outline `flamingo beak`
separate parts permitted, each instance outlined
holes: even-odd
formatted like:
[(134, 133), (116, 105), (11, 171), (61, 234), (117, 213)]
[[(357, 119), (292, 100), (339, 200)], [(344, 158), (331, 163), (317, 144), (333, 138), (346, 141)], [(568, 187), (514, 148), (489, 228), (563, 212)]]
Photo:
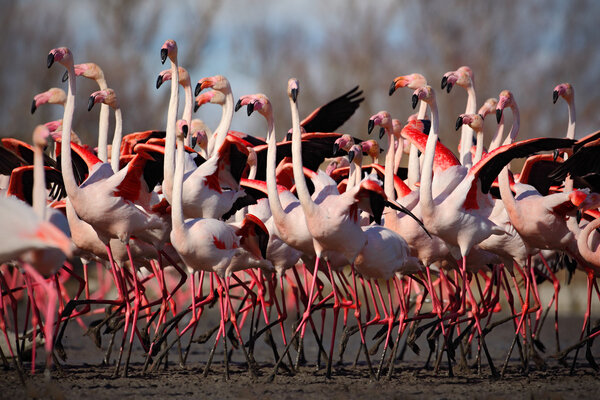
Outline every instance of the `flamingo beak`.
[(385, 134), (385, 128), (381, 127), (379, 133), (379, 139), (382, 139)]
[(37, 108), (36, 104), (36, 100), (35, 99), (32, 101), (31, 110), (30, 109), (32, 115), (33, 114), (34, 114)]
[(61, 80), (63, 81), (61, 82), (66, 82), (68, 79), (68, 71), (65, 71), (63, 75)]
[(446, 90), (448, 94), (449, 93), (450, 93), (453, 87), (453, 84), (451, 82), (447, 82)]
[(50, 53), (47, 57), (47, 67), (49, 68), (53, 65), (54, 61), (54, 54)]
[(556, 90), (554, 90), (553, 93), (553, 103), (555, 104), (557, 101), (559, 97), (559, 92)]
[(243, 100), (239, 99), (235, 106), (235, 109), (234, 109), (236, 113), (242, 106), (241, 101)]
[(354, 151), (349, 151), (347, 157), (350, 164), (353, 160), (355, 156), (355, 155)]
[(202, 89), (200, 83), (196, 83), (198, 84), (196, 85), (194, 93), (195, 93), (195, 96), (199, 96), (198, 95)]
[(298, 88), (292, 88), (291, 90), (291, 94), (293, 102), (295, 103), (297, 102), (298, 92)]
[(95, 103), (95, 99), (96, 97), (92, 95), (89, 99), (88, 102), (88, 111), (90, 111), (93, 107)]
[(196, 113), (199, 108), (200, 107), (198, 103), (196, 102), (195, 101), (194, 108), (194, 113), (195, 111)]
[(368, 123), (368, 134), (370, 135), (372, 131), (373, 130), (375, 125), (374, 120), (369, 120)]
[(247, 115), (249, 116), (253, 113), (254, 109), (254, 103), (249, 103), (247, 106)]
[(164, 64), (167, 58), (168, 54), (168, 49), (166, 48), (162, 48), (160, 53), (161, 57), (161, 63)]
[(503, 111), (502, 109), (496, 109), (496, 117), (497, 123), (500, 123), (502, 117)]
[(159, 89), (163, 82), (163, 76), (160, 74), (159, 74), (156, 81), (156, 89)]
[(445, 88), (447, 84), (447, 77), (445, 76), (443, 76), (441, 82), (441, 88), (442, 90), (445, 89)]
[(194, 148), (195, 148), (195, 147), (197, 143), (197, 136), (193, 135), (195, 136), (192, 136), (191, 141), (191, 147)]
[(418, 95), (417, 94), (413, 94), (412, 99), (412, 108), (415, 109), (418, 103), (419, 99)]
[(458, 131), (463, 124), (463, 117), (461, 116), (459, 116), (456, 121), (455, 128), (456, 131)]
[[(339, 147), (338, 143), (334, 142), (333, 147), (333, 155), (335, 156), (337, 153), (339, 149)], [(291, 139), (292, 138), (288, 139), (291, 140)]]

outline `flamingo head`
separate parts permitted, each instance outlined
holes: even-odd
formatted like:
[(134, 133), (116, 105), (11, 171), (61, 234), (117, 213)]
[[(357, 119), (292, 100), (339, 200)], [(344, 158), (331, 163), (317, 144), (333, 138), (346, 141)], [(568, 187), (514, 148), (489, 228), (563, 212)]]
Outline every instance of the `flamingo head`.
[(90, 95), (88, 102), (88, 111), (90, 111), (94, 105), (94, 104), (101, 103), (109, 105), (111, 108), (115, 109), (119, 108), (119, 103), (115, 92), (112, 88), (107, 88), (107, 89), (94, 92)]
[(407, 87), (413, 90), (427, 85), (427, 81), (423, 75), (416, 73), (412, 73), (414, 74), (399, 76), (395, 78), (390, 86), (389, 91), (390, 96), (399, 88)]
[(196, 144), (201, 148), (206, 150), (208, 143), (208, 128), (202, 120), (198, 119), (193, 119), (191, 122), (191, 134), (192, 148), (196, 146)]
[(564, 98), (567, 102), (571, 102), (573, 98), (574, 94), (574, 90), (571, 84), (569, 83), (561, 83), (554, 88), (553, 93), (553, 103), (556, 103), (559, 97), (560, 97)]
[(59, 104), (64, 105), (66, 102), (66, 94), (63, 89), (57, 88), (52, 88), (44, 92), (37, 94), (34, 98), (31, 107), (31, 113), (33, 114), (40, 105), (48, 103), (49, 104)]
[[(363, 179), (360, 184), (357, 195), (359, 201), (368, 199), (368, 207), (377, 224), (381, 224), (381, 219), (387, 199), (384, 190), (379, 183), (371, 179)], [(363, 203), (363, 209), (367, 205)]]
[(412, 98), (412, 106), (414, 110), (417, 105), (419, 100), (423, 101), (431, 105), (435, 100), (435, 93), (432, 88), (432, 87), (427, 85), (416, 89), (413, 93)]
[(350, 147), (355, 144), (354, 139), (351, 135), (347, 134), (344, 134), (335, 140), (333, 147), (333, 155), (336, 155), (340, 149), (345, 151), (349, 151)]
[(458, 131), (462, 125), (469, 125), (474, 131), (478, 133), (483, 131), (483, 123), (484, 121), (482, 116), (478, 114), (461, 114), (457, 119), (455, 127)]
[(178, 140), (182, 140), (187, 136), (188, 132), (188, 125), (187, 121), (181, 119), (177, 121), (176, 126), (176, 132), (177, 138)]
[(338, 163), (338, 158), (337, 158), (330, 161), (325, 170), (325, 173), (330, 176), (333, 171), (338, 168), (339, 162)]
[(225, 102), (225, 95), (218, 91), (214, 90), (210, 90), (202, 93), (196, 96), (195, 100), (194, 111), (196, 111), (203, 105), (207, 103), (215, 104), (223, 106)]
[(257, 111), (267, 119), (272, 113), (271, 104), (267, 96), (263, 94), (256, 94), (254, 95), (245, 95), (241, 97), (236, 104), (235, 111), (238, 111), (242, 106), (247, 106), (247, 113), (249, 117), (254, 111)]
[(222, 92), (223, 94), (227, 94), (231, 93), (231, 89), (229, 81), (224, 76), (220, 75), (216, 75), (211, 77), (206, 77), (199, 80), (195, 88), (195, 97), (203, 90), (207, 88), (211, 88), (218, 91)]
[(161, 63), (164, 64), (167, 58), (168, 57), (174, 63), (177, 57), (177, 45), (175, 41), (171, 39), (167, 39), (164, 43), (161, 48)]
[(442, 79), (441, 86), (442, 89), (446, 89), (447, 93), (449, 93), (454, 85), (458, 85), (466, 89), (472, 87), (474, 83), (474, 76), (472, 71), (470, 67), (466, 66), (462, 66), (455, 71), (450, 71), (445, 74)]
[(379, 138), (381, 139), (387, 130), (389, 133), (392, 129), (392, 120), (389, 112), (385, 111), (381, 111), (376, 114), (370, 117), (368, 124), (368, 133), (371, 133), (375, 126), (380, 126), (381, 128), (379, 134)]
[(488, 98), (485, 102), (480, 108), (478, 112), (478, 114), (482, 116), (484, 120), (487, 115), (495, 112), (498, 102), (499, 101), (495, 98)]
[(291, 78), (288, 80), (287, 91), (288, 97), (295, 103), (296, 103), (299, 92), (299, 80), (296, 78)]
[(257, 156), (255, 151), (252, 147), (248, 146), (247, 147), (248, 151), (247, 164), (250, 166), (256, 166), (257, 164)]
[(170, 68), (165, 70), (161, 71), (158, 76), (156, 82), (156, 87), (158, 90), (163, 83), (172, 79), (171, 72)]
[(50, 51), (47, 57), (47, 67), (50, 68), (55, 61), (60, 63), (64, 66), (68, 68), (69, 66), (73, 66), (73, 58), (72, 53), (69, 48), (65, 47), (61, 47), (59, 48), (55, 48)]
[(511, 91), (507, 90), (503, 90), (499, 95), (498, 102), (496, 108), (496, 119), (499, 124), (502, 117), (503, 111), (506, 107), (515, 107), (515, 100), (513, 95)]
[[(188, 71), (179, 65), (178, 70), (179, 84), (185, 87), (190, 85), (190, 79)], [(172, 80), (172, 74), (170, 69), (167, 69), (160, 72), (157, 78), (156, 85), (157, 90), (165, 81)]]
[(38, 147), (43, 149), (47, 147), (48, 143), (54, 140), (52, 136), (49, 129), (44, 125), (38, 125), (34, 130), (32, 140), (34, 147)]
[[(44, 124), (44, 126), (46, 126), (51, 133), (54, 133), (62, 129), (62, 119), (58, 119), (60, 120), (51, 121)], [(59, 137), (60, 140), (60, 135), (58, 135)]]
[(382, 150), (380, 148), (379, 144), (374, 140), (369, 140), (361, 142), (362, 151), (371, 157), (371, 158), (376, 159), (379, 155)]
[(348, 161), (350, 162), (354, 162), (359, 168), (362, 164), (362, 146), (357, 144), (353, 144), (348, 151)]

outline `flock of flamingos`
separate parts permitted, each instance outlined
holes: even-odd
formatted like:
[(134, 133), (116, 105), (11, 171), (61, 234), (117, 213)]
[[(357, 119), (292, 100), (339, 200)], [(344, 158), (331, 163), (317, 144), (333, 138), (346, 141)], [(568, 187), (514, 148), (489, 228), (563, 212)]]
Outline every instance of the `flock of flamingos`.
[[(45, 103), (64, 106), (64, 118), (35, 127), (32, 145), (10, 138), (2, 139), (0, 162), (4, 194), (0, 199), (3, 239), (0, 245), (0, 327), (2, 363), (24, 377), (26, 360), (35, 372), (36, 346), (45, 346), (46, 369), (64, 358), (63, 335), (69, 320), (74, 322), (100, 347), (103, 332), (112, 335), (104, 358), (109, 364), (115, 337), (119, 350), (114, 373), (127, 376), (133, 345), (143, 348), (144, 372), (159, 368), (175, 344), (184, 363), (196, 332), (204, 332), (199, 341), (213, 344), (203, 372), (208, 374), (215, 350), (222, 344), (227, 378), (231, 354), (243, 355), (250, 376), (261, 374), (253, 353), (256, 340), (263, 335), (273, 350), (271, 380), (282, 370), (292, 374), (305, 359), (306, 328), (329, 378), (337, 350), (340, 362), (348, 340), (360, 341), (356, 359), (366, 363), (372, 377), (392, 376), (396, 360), (407, 346), (418, 352), (416, 337), (426, 335), (436, 368), (445, 367), (450, 375), (472, 350), (479, 370), (484, 359), (492, 375), (503, 375), (514, 350), (525, 373), (544, 347), (538, 337), (549, 311), (553, 309), (558, 357), (564, 360), (584, 347), (588, 364), (597, 370), (590, 348), (599, 330), (590, 324), (591, 302), (600, 292), (596, 279), (600, 270), (599, 242), (600, 196), (596, 193), (600, 131), (576, 141), (574, 91), (568, 82), (554, 87), (554, 103), (563, 97), (570, 111), (566, 134), (518, 141), (519, 113), (515, 96), (506, 89), (477, 108), (473, 72), (464, 66), (443, 75), (441, 88), (449, 93), (456, 84), (468, 92), (466, 110), (455, 122), (461, 136), (458, 154), (444, 146), (439, 127), (435, 91), (419, 73), (395, 77), (388, 95), (403, 87), (412, 90), (412, 107), (419, 110), (404, 125), (384, 110), (372, 116), (363, 128), (388, 141), (384, 155), (376, 140), (361, 140), (335, 132), (364, 101), (357, 87), (323, 106), (301, 121), (299, 116), (300, 84), (293, 78), (286, 85), (292, 117), (291, 130), (277, 138), (272, 104), (264, 94), (244, 95), (235, 102), (228, 79), (220, 75), (199, 79), (193, 97), (190, 76), (177, 62), (177, 43), (168, 39), (159, 51), (162, 64), (170, 59), (170, 68), (158, 75), (157, 88), (171, 80), (166, 129), (122, 134), (122, 116), (116, 91), (108, 87), (102, 71), (95, 63), (75, 64), (74, 54), (66, 47), (51, 49), (46, 66), (65, 66), (69, 93), (55, 87), (34, 97), (31, 112)], [(560, 353), (558, 314), (559, 281), (555, 274), (561, 268), (587, 276), (587, 307), (580, 337)], [(72, 129), (77, 78), (81, 76), (97, 81), (100, 89), (89, 96), (88, 110), (101, 103), (97, 148), (82, 144)], [(511, 324), (515, 334), (502, 368), (496, 367), (486, 344), (486, 336), (499, 324)], [(266, 118), (266, 140), (229, 129), (234, 113), (242, 108)], [(213, 132), (191, 114), (206, 102), (222, 106), (222, 120)], [(483, 120), (494, 113), (499, 127), (487, 150), (483, 143)], [(207, 307), (219, 306), (220, 322), (212, 328), (202, 317)], [(550, 302), (540, 300), (539, 286), (553, 284), (554, 292)], [(110, 108), (115, 114), (113, 146), (107, 145)], [(514, 158), (527, 158), (522, 171), (510, 171), (509, 163)], [(179, 120), (179, 84), (185, 93), (185, 104)], [(511, 110), (512, 127), (504, 129), (505, 109)], [(409, 167), (399, 167), (405, 153)], [(81, 258), (83, 270), (72, 265)]]

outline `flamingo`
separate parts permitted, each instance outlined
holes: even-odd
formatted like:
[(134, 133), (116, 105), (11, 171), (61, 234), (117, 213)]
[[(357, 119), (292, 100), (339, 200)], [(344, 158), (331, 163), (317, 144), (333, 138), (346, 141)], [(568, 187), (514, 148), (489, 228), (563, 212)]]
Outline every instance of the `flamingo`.
[[(254, 376), (255, 372), (245, 349), (229, 294), (229, 280), (233, 272), (231, 264), (233, 259), (243, 257), (247, 262), (249, 253), (259, 260), (263, 258), (261, 252), (265, 250), (259, 249), (251, 237), (256, 235), (255, 229), (250, 229), (251, 223), (268, 234), (266, 229), (260, 220), (252, 215), (248, 215), (239, 228), (215, 219), (201, 218), (184, 220), (182, 203), (184, 151), (183, 144), (183, 136), (188, 127), (184, 121), (179, 121), (177, 125), (177, 152), (173, 191), (171, 242), (187, 266), (195, 270), (203, 270), (216, 273), (219, 286), (219, 295), (221, 306), (221, 325), (219, 333), (223, 335), (224, 344), (226, 332), (224, 326), (227, 310), (230, 309), (230, 319), (237, 335), (247, 362), (250, 374)], [(223, 288), (225, 290), (226, 304), (222, 298)]]
[[(468, 97), (465, 112), (467, 114), (475, 114), (477, 106), (474, 81), (474, 75), (472, 69), (467, 66), (462, 66), (455, 71), (450, 71), (445, 74), (442, 79), (441, 86), (442, 89), (446, 88), (447, 92), (449, 93), (454, 85), (458, 85), (462, 87), (467, 91)], [(469, 125), (462, 125), (460, 148), (460, 160), (462, 165), (469, 167), (475, 163), (471, 159), (471, 153), (472, 139), (474, 131)]]
[[(192, 106), (193, 100), (190, 76), (187, 70), (179, 65), (178, 70), (179, 84), (184, 88), (184, 106), (182, 118), (191, 126), (192, 118)], [(156, 83), (157, 90), (165, 81), (171, 80), (172, 77), (170, 68), (169, 70), (164, 70), (159, 73)], [(191, 141), (191, 135), (187, 135), (185, 139), (185, 145), (190, 147)]]

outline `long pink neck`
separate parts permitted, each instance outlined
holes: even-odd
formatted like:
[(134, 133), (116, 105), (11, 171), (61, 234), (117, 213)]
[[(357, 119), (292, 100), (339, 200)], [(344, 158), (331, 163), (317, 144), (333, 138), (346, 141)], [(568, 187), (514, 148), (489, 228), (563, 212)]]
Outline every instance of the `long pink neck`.
[[(461, 164), (465, 166), (470, 167), (473, 163), (471, 159), (471, 152), (472, 140), (474, 131), (471, 127), (466, 124), (462, 126), (461, 135), (461, 139), (460, 160)], [(465, 113), (470, 114), (474, 114), (477, 112), (476, 107), (476, 96), (474, 87), (471, 85), (466, 88), (468, 96), (466, 109)]]
[(115, 173), (119, 171), (120, 156), (120, 149), (122, 138), (122, 115), (120, 107), (115, 109), (115, 127), (113, 139), (112, 143), (111, 156), (111, 165), (112, 169)]
[(45, 220), (46, 204), (46, 190), (44, 166), (43, 149), (39, 145), (34, 145), (33, 174), (34, 172), (33, 183), (32, 203), (35, 213), (43, 220)]
[[(384, 180), (384, 191), (389, 200), (396, 200), (396, 197), (394, 187), (395, 163), (394, 144), (394, 137), (392, 133), (393, 128), (391, 122), (384, 127), (385, 131), (388, 137), (388, 147), (386, 151), (385, 161)], [(399, 149), (401, 146), (399, 143)], [(401, 137), (399, 140), (402, 141)]]
[[(520, 216), (516, 201), (510, 188), (509, 177), (509, 168), (508, 165), (504, 167), (499, 176), (499, 188), (502, 201), (511, 221), (515, 221), (520, 218)], [(504, 143), (505, 145), (513, 143), (519, 131), (520, 119), (519, 109), (514, 101), (511, 107), (513, 114), (513, 123), (511, 130)]]
[[(420, 181), (421, 169), (419, 158), (419, 153), (418, 149), (415, 145), (411, 144), (410, 148), (408, 166), (408, 172), (407, 179), (409, 187), (414, 190), (416, 187), (416, 183)], [(417, 117), (420, 120), (425, 118), (427, 107), (427, 103), (420, 101), (418, 114)]]
[(504, 133), (504, 117), (503, 114), (498, 125), (496, 133), (491, 142), (488, 151), (490, 152), (494, 150), (500, 146), (502, 142), (502, 138)]
[(179, 100), (179, 75), (177, 57), (171, 61), (171, 88), (169, 105), (167, 118), (167, 122), (165, 144), (164, 169), (163, 170), (164, 177), (163, 184), (163, 189), (165, 193), (169, 193), (172, 191), (175, 162), (176, 121), (177, 117)]
[[(209, 147), (208, 152), (209, 156), (213, 154), (218, 150), (225, 140), (228, 132), (230, 128), (233, 117), (234, 110), (233, 97), (231, 90), (230, 89), (225, 92), (225, 102), (222, 109), (222, 116), (218, 126), (213, 133), (214, 140), (209, 143)], [(210, 146), (212, 143), (212, 147)]]
[(587, 224), (585, 228), (580, 232), (577, 238), (577, 247), (580, 254), (583, 259), (589, 263), (597, 267), (600, 267), (600, 252), (591, 250), (589, 246), (589, 240), (590, 236), (600, 225), (600, 218), (599, 218)]
[(69, 198), (74, 199), (78, 196), (79, 189), (74, 177), (71, 154), (71, 134), (74, 109), (76, 86), (76, 82), (74, 69), (72, 61), (66, 66), (68, 73), (68, 87), (67, 100), (65, 106), (63, 118), (61, 152), (61, 166), (64, 184)]
[[(184, 107), (182, 117), (187, 123), (191, 128), (193, 98), (191, 84), (188, 78), (182, 85), (184, 90)], [(184, 138), (184, 142), (186, 146), (191, 146), (191, 134), (189, 134)]]
[[(172, 210), (171, 212), (173, 229), (177, 229), (179, 230), (184, 228), (184, 220), (182, 204), (183, 179), (184, 171), (184, 161), (185, 153), (183, 141), (182, 139), (177, 139), (176, 160), (176, 164), (173, 178), (172, 199), (171, 204)], [(178, 81), (174, 81), (175, 84)]]
[[(574, 99), (573, 94), (567, 102), (569, 113), (569, 123), (567, 133), (567, 138), (574, 139), (575, 137), (576, 117)], [(564, 188), (565, 192), (573, 191), (574, 183), (572, 178), (569, 174), (565, 179)], [(566, 152), (563, 156), (565, 160), (568, 158), (568, 154)]]
[(282, 206), (277, 189), (276, 176), (276, 141), (274, 121), (272, 111), (266, 116), (267, 124), (267, 140), (268, 144), (267, 155), (266, 180), (269, 205), (276, 225), (281, 225), (286, 217), (286, 214)]
[(421, 208), (424, 213), (427, 212), (433, 215), (434, 209), (434, 204), (432, 196), (432, 179), (435, 150), (438, 138), (438, 112), (435, 97), (429, 104), (431, 112), (431, 130), (428, 136), (423, 163), (423, 167), (421, 175), (421, 183), (419, 195)]
[(298, 196), (304, 210), (305, 214), (310, 215), (315, 211), (316, 206), (311, 197), (306, 182), (303, 170), (300, 122), (297, 103), (290, 98), (290, 103), (292, 118), (292, 159), (294, 179)]
[[(109, 105), (102, 103), (101, 105), (99, 119), (98, 144), (98, 158), (103, 162), (108, 162), (108, 153), (107, 146), (108, 138), (109, 116)], [(108, 88), (106, 81), (102, 76), (95, 80), (101, 90), (104, 90)]]

